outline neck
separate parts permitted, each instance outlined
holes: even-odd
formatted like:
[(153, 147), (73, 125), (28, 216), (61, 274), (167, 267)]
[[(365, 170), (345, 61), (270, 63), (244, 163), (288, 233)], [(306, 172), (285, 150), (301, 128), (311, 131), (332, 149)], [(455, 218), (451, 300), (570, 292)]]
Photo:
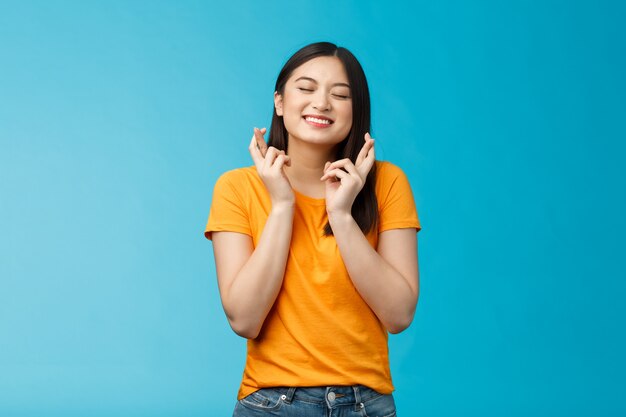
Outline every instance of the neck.
[(319, 145), (315, 145), (290, 138), (289, 142), (288, 151), (291, 161), (291, 166), (285, 168), (285, 171), (293, 187), (298, 191), (306, 195), (317, 197), (323, 197), (323, 190), (324, 186), (320, 179), (322, 177), (325, 164), (328, 161), (332, 162), (335, 158), (335, 152), (336, 146), (323, 147)]

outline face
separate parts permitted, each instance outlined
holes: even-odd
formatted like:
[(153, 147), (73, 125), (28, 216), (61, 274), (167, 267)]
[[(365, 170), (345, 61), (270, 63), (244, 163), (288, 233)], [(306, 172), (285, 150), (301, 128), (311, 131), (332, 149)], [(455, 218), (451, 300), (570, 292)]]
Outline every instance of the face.
[(277, 114), (282, 117), (289, 136), (289, 143), (295, 140), (329, 146), (334, 146), (346, 138), (352, 126), (352, 103), (350, 87), (345, 69), (339, 58), (332, 57), (318, 57), (310, 60), (295, 69), (287, 81), (282, 94), (275, 93), (275, 106)]

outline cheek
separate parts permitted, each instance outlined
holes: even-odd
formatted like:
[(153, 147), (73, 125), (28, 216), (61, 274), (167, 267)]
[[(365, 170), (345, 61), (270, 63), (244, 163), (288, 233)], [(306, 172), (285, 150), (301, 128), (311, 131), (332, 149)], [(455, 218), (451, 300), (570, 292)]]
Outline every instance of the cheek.
[(292, 108), (284, 108), (283, 121), (285, 128), (289, 131), (293, 130), (300, 124), (301, 118), (300, 112)]
[(283, 110), (285, 119), (297, 120), (301, 118), (302, 108), (301, 104), (293, 100), (284, 103)]
[(347, 122), (345, 123), (351, 127), (353, 121), (352, 112), (352, 106), (350, 105), (342, 109), (342, 118)]
[(352, 103), (349, 101), (346, 102), (344, 101), (339, 103), (336, 107), (336, 111), (342, 115), (342, 117), (349, 119), (352, 119)]

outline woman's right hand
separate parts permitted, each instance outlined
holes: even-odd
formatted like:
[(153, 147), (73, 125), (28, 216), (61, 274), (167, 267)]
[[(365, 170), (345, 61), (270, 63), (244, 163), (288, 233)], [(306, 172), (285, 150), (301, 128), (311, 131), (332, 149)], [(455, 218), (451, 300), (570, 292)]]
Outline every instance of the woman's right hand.
[(258, 173), (270, 195), (273, 207), (283, 204), (293, 205), (295, 201), (295, 196), (291, 186), (284, 170), (284, 166), (290, 166), (290, 158), (284, 151), (279, 150), (272, 146), (268, 147), (263, 136), (266, 132), (265, 128), (259, 129), (254, 127), (254, 133), (249, 146), (249, 150), (255, 165)]

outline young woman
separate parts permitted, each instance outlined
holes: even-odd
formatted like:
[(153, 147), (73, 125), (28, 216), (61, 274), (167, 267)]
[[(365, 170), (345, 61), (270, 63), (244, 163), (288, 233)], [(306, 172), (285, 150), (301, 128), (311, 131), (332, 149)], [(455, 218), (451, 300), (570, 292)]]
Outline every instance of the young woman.
[(255, 129), (249, 148), (254, 166), (228, 171), (217, 181), (205, 234), (213, 243), (220, 295), (228, 321), (235, 332), (247, 339), (247, 359), (234, 416), (394, 416), (395, 410), (388, 356), (387, 333), (398, 333), (408, 327), (413, 318), (419, 290), (416, 232), (420, 227), (409, 183), (401, 170), (390, 163), (375, 160), (374, 141), (370, 136), (370, 103), (367, 82), (360, 64), (348, 50), (325, 42), (308, 45), (294, 54), (280, 71), (275, 88), (273, 117), (267, 145), (264, 139), (265, 129)]

